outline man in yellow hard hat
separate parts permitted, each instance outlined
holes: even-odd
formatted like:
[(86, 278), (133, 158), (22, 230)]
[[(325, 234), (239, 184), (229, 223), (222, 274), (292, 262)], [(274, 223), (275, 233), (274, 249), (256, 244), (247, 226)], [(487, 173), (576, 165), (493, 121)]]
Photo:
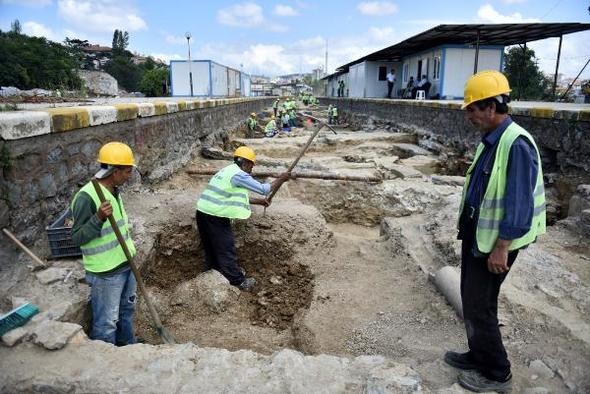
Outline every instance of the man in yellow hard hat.
[(129, 232), (128, 219), (120, 193), (119, 188), (131, 178), (135, 161), (130, 146), (120, 142), (110, 142), (101, 147), (98, 154), (100, 169), (95, 175), (107, 201), (101, 202), (91, 182), (82, 187), (74, 197), (71, 205), (74, 221), (72, 231), (72, 239), (81, 248), (87, 283), (91, 286), (92, 329), (90, 337), (120, 346), (136, 343), (133, 326), (133, 317), (136, 301), (136, 280), (125, 255), (107, 218), (113, 214), (131, 254), (135, 255), (136, 251)]
[(466, 353), (447, 352), (443, 359), (449, 364), (462, 370), (458, 378), (461, 385), (475, 392), (490, 391), (505, 392), (511, 389), (511, 366), (499, 331), (497, 313), (500, 288), (516, 258), (519, 250), (534, 242), (539, 235), (545, 233), (546, 220), (544, 184), (539, 151), (531, 134), (514, 122), (508, 114), (509, 94), (511, 90), (505, 76), (497, 71), (481, 71), (474, 75), (465, 83), (464, 95), (465, 119), (482, 133), (482, 140), (477, 149), (473, 163), (467, 172), (460, 208), (458, 226), (458, 238), (462, 241), (461, 286), (462, 306), (469, 349)]
[(201, 194), (196, 205), (196, 219), (199, 232), (205, 252), (206, 266), (215, 269), (225, 276), (231, 284), (243, 290), (247, 290), (253, 287), (256, 282), (254, 278), (246, 277), (244, 271), (239, 267), (235, 250), (234, 236), (231, 225), (231, 219), (248, 219), (251, 215), (250, 203), (267, 206), (271, 203), (266, 197), (258, 198), (249, 196), (249, 191), (265, 196), (278, 189), (289, 177), (289, 173), (284, 173), (270, 183), (260, 183), (250, 176), (257, 157), (253, 150), (246, 146), (241, 146), (234, 151), (234, 163), (218, 171), (211, 179), (205, 190)]

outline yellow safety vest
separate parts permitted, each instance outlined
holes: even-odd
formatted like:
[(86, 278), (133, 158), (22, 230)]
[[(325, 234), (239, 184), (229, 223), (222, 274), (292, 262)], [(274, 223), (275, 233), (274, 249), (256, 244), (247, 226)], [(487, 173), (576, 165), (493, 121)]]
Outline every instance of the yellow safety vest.
[[(127, 261), (127, 259), (108, 220), (106, 220), (101, 229), (100, 237), (94, 239), (80, 246), (83, 256), (83, 263), (86, 271), (97, 273), (109, 271)], [(119, 228), (129, 250), (131, 256), (135, 256), (136, 250), (128, 229), (128, 218), (121, 197), (115, 198), (107, 188), (101, 185), (102, 190), (105, 197), (110, 203), (113, 209), (113, 216)], [(89, 182), (75, 195), (71, 205), (72, 210), (80, 193), (85, 192), (91, 197), (97, 208), (102, 204), (91, 182)]]
[[(535, 189), (533, 193), (534, 200), (533, 215), (531, 226), (528, 232), (521, 237), (511, 241), (509, 251), (519, 249), (535, 241), (538, 236), (546, 232), (546, 214), (544, 184), (539, 151), (532, 136), (525, 130), (513, 121), (503, 133), (498, 144), (494, 164), (480, 208), (476, 232), (476, 238), (478, 250), (483, 253), (490, 253), (494, 247), (499, 235), (499, 226), (504, 216), (504, 201), (507, 179), (507, 171), (509, 155), (512, 144), (518, 137), (523, 136), (529, 140), (534, 147), (537, 154), (537, 159), (539, 164)], [(484, 148), (483, 142), (477, 148), (474, 160), (467, 172), (460, 207), (459, 216), (462, 213), (465, 199), (471, 178), (471, 174)]]
[(234, 163), (222, 169), (213, 176), (198, 200), (196, 206), (197, 210), (213, 216), (222, 217), (233, 219), (248, 219), (251, 215), (248, 190), (242, 187), (236, 187), (231, 184), (231, 178), (242, 170)]

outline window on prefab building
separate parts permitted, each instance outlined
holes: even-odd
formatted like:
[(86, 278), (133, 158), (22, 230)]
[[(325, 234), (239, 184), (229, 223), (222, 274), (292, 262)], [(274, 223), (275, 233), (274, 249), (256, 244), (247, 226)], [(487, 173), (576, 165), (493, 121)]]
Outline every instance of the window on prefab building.
[(387, 71), (387, 67), (385, 66), (380, 66), (379, 69), (379, 74), (378, 79), (379, 81), (383, 81), (386, 80)]
[(441, 64), (440, 57), (436, 56), (438, 57), (434, 57), (433, 77), (433, 80), (437, 80), (440, 79), (440, 68)]

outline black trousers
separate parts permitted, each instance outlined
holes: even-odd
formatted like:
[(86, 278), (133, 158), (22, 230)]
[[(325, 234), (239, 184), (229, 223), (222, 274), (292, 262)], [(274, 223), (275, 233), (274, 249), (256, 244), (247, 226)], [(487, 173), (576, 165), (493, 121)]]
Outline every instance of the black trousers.
[[(474, 240), (470, 237), (462, 241), (461, 286), (461, 292), (463, 311), (470, 354), (473, 361), (477, 364), (480, 371), (487, 378), (498, 381), (504, 381), (510, 373), (510, 365), (498, 325), (498, 297), (501, 285), (508, 273), (498, 274), (491, 273), (487, 267), (488, 256), (474, 256)], [(508, 253), (508, 267), (512, 266), (517, 256), (518, 250)]]
[(390, 81), (387, 82), (388, 86), (388, 98), (391, 98), (391, 94), (394, 84), (393, 82), (388, 82)]
[(234, 235), (231, 226), (230, 219), (226, 218), (213, 216), (199, 211), (196, 211), (196, 217), (197, 225), (205, 252), (206, 265), (210, 268), (217, 270), (233, 285), (239, 285), (244, 281), (245, 277), (239, 268), (235, 248)]

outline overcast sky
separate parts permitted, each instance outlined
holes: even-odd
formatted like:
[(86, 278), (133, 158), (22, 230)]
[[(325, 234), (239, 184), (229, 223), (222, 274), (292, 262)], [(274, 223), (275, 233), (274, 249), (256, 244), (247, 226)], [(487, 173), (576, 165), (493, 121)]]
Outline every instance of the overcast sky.
[[(286, 73), (307, 72), (325, 64), (325, 49), (328, 42), (328, 71), (333, 72), (335, 68), (379, 49), (392, 45), (439, 24), (451, 23), (590, 22), (588, 10), (590, 0), (486, 0), (455, 1), (423, 0), (418, 2), (404, 1), (354, 1), (350, 0), (328, 1), (227, 1), (171, 0), (167, 1), (137, 0), (0, 0), (0, 29), (9, 31), (11, 20), (20, 19), (24, 34), (42, 36), (61, 42), (65, 37), (85, 39), (92, 43), (110, 46), (114, 29), (128, 30), (130, 37), (129, 50), (166, 60), (187, 58), (187, 42), (185, 32), (191, 32), (191, 58), (196, 59), (210, 59), (249, 73), (273, 76)], [(564, 36), (560, 72), (573, 78), (578, 73), (590, 57), (590, 31)], [(536, 52), (541, 69), (549, 74), (554, 72), (559, 39), (549, 39), (528, 44)], [(582, 78), (590, 79), (590, 66), (582, 73)]]

